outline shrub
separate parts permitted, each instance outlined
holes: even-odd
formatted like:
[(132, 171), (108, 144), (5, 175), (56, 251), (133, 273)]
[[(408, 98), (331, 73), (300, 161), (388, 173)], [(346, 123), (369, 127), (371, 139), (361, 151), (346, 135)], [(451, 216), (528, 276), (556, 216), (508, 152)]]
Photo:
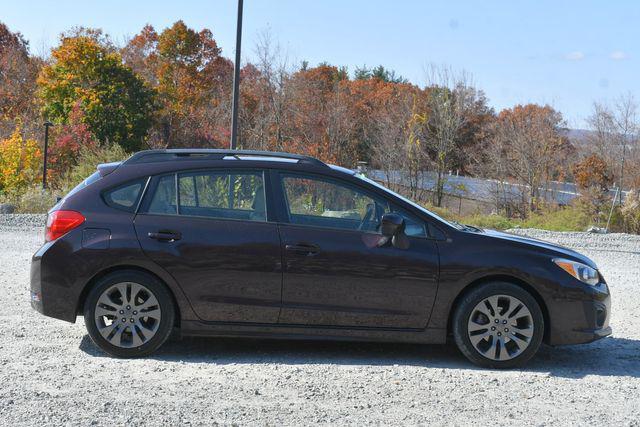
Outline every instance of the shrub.
[(51, 190), (44, 190), (38, 186), (31, 186), (21, 195), (17, 199), (17, 207), (16, 211), (19, 213), (45, 213), (56, 204), (56, 195)]
[(585, 231), (589, 226), (593, 224), (591, 216), (585, 210), (578, 206), (568, 206), (557, 209), (550, 209), (532, 214), (528, 219), (522, 221), (521, 226), (525, 228), (536, 228), (554, 231)]
[(22, 134), (22, 128), (19, 124), (10, 137), (0, 141), (0, 188), (6, 195), (19, 194), (27, 187), (35, 183), (39, 180), (40, 172), (42, 161), (41, 153), (38, 144), (35, 140), (24, 138)]
[(89, 130), (88, 126), (83, 122), (84, 118), (84, 114), (77, 104), (71, 111), (68, 124), (61, 125), (54, 128), (54, 137), (50, 146), (48, 154), (48, 182), (57, 187), (75, 164), (77, 164), (78, 157), (83, 151), (96, 149), (98, 144)]
[(95, 172), (98, 164), (119, 161), (126, 159), (129, 155), (119, 144), (109, 144), (102, 146), (91, 146), (86, 148), (81, 151), (77, 158), (77, 162), (68, 172), (63, 178), (58, 186), (60, 190), (67, 192), (81, 182), (90, 175)]
[(485, 215), (477, 214), (472, 216), (464, 217), (461, 222), (466, 224), (471, 225), (482, 228), (498, 230), (503, 230), (519, 226), (519, 222), (516, 220), (510, 219), (503, 216), (494, 214), (490, 215)]

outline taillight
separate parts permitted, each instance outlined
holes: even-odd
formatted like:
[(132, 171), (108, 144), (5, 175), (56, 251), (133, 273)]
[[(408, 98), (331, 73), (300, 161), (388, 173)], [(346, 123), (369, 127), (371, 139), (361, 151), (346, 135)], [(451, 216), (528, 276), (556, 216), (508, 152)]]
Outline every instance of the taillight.
[(55, 240), (82, 224), (85, 220), (84, 216), (78, 212), (66, 210), (60, 210), (49, 213), (47, 220), (45, 235), (45, 241), (50, 241)]

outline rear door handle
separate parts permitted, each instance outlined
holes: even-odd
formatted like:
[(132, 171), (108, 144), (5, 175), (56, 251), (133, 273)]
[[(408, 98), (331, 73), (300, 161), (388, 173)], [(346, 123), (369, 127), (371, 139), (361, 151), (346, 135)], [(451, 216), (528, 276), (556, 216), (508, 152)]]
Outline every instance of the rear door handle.
[(312, 256), (317, 255), (320, 251), (320, 246), (313, 244), (302, 243), (297, 244), (289, 244), (285, 245), (285, 250), (299, 255)]
[(156, 240), (163, 241), (173, 242), (181, 239), (181, 233), (177, 232), (167, 231), (159, 231), (157, 232), (150, 232), (148, 233), (148, 237)]

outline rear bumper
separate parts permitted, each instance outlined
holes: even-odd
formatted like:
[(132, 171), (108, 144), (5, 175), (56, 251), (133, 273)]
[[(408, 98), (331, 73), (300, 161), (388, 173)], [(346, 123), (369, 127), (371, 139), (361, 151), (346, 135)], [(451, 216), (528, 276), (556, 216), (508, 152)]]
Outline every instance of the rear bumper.
[(70, 272), (56, 264), (57, 268), (51, 268), (51, 262), (45, 261), (46, 255), (51, 248), (53, 242), (45, 243), (32, 257), (30, 272), (30, 298), (32, 308), (44, 315), (74, 323), (76, 319), (76, 310), (77, 292), (74, 288), (69, 286), (69, 278), (73, 276)]
[(550, 315), (551, 327), (549, 335), (549, 345), (558, 345), (585, 344), (605, 337), (612, 334), (612, 329), (609, 324), (611, 305), (610, 295), (606, 285), (602, 284), (599, 288), (590, 289), (583, 299), (572, 299), (554, 300), (554, 311)]

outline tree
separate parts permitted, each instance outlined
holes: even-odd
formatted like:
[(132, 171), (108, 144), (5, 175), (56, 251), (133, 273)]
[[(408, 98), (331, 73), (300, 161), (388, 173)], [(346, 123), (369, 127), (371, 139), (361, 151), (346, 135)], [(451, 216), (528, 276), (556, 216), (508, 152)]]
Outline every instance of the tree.
[(35, 129), (40, 127), (38, 109), (35, 95), (37, 75), (42, 64), (41, 60), (30, 56), (28, 43), (20, 33), (13, 33), (0, 21), (0, 139), (9, 137), (19, 123), (24, 134), (32, 135)]
[(354, 75), (354, 80), (366, 80), (374, 78), (389, 83), (401, 83), (405, 84), (409, 82), (405, 78), (400, 75), (396, 74), (395, 70), (390, 70), (381, 65), (374, 68), (368, 68), (365, 64), (365, 66), (356, 68)]
[(60, 124), (67, 124), (73, 107), (79, 104), (84, 113), (84, 121), (98, 140), (102, 142), (109, 141), (119, 144), (128, 150), (136, 150), (142, 147), (148, 130), (151, 125), (152, 115), (155, 108), (153, 103), (154, 93), (131, 69), (123, 64), (120, 54), (103, 40), (99, 31), (79, 29), (75, 33), (62, 36), (60, 46), (52, 50), (52, 62), (43, 68), (38, 78), (39, 92), (43, 105), (43, 113), (49, 119)]
[[(390, 97), (384, 96), (383, 104), (377, 106), (370, 112), (362, 116), (370, 118), (371, 124), (364, 122), (362, 126), (362, 135), (369, 135), (370, 161), (375, 168), (383, 171), (385, 175), (385, 186), (402, 193), (403, 187), (395, 178), (407, 173), (406, 181), (415, 182), (410, 179), (412, 175), (411, 171), (407, 171), (407, 155), (411, 150), (411, 143), (415, 141), (409, 137), (412, 129), (411, 122), (415, 113), (416, 98), (420, 91), (415, 87), (406, 87)], [(371, 97), (380, 101), (380, 91), (372, 89)], [(409, 188), (409, 192), (417, 192), (417, 188)]]
[(548, 181), (552, 179), (561, 167), (570, 147), (567, 139), (562, 136), (561, 130), (564, 123), (561, 114), (549, 106), (541, 106), (534, 104), (518, 105), (510, 109), (503, 110), (498, 116), (494, 130), (494, 137), (498, 145), (503, 147), (502, 153), (505, 157), (505, 163), (508, 167), (509, 175), (516, 179), (528, 189), (522, 195), (530, 210), (534, 210), (542, 192), (547, 186)]
[(612, 174), (612, 178), (617, 182), (619, 187), (626, 188), (640, 186), (640, 166), (639, 139), (640, 124), (638, 123), (637, 104), (631, 93), (618, 97), (612, 105), (595, 102), (592, 113), (587, 120), (591, 131), (589, 135), (590, 151), (597, 154), (606, 161)]
[(255, 48), (256, 63), (245, 66), (241, 74), (241, 96), (242, 106), (240, 110), (241, 143), (243, 148), (255, 148), (263, 150), (271, 150), (282, 151), (291, 140), (291, 87), (290, 83), (291, 73), (287, 56), (281, 49), (279, 45), (274, 43), (269, 32), (265, 30), (260, 36)]
[(573, 165), (572, 170), (576, 183), (581, 193), (580, 199), (588, 214), (598, 223), (601, 218), (601, 213), (609, 201), (608, 192), (609, 186), (612, 181), (608, 168), (607, 162), (596, 154), (592, 154), (581, 161)]
[(297, 71), (291, 77), (289, 89), (291, 93), (290, 109), (291, 115), (292, 136), (287, 143), (285, 149), (315, 156), (323, 160), (340, 164), (353, 164), (354, 156), (349, 143), (350, 129), (353, 124), (347, 117), (345, 89), (340, 83), (347, 81), (347, 77), (342, 69), (322, 63), (316, 67)]
[(595, 188), (607, 192), (612, 180), (608, 168), (606, 161), (597, 155), (593, 154), (574, 165), (572, 169), (576, 183), (579, 189)]
[(446, 178), (446, 174), (450, 169), (460, 145), (460, 133), (467, 122), (469, 116), (468, 111), (475, 100), (477, 92), (471, 85), (468, 77), (465, 73), (455, 74), (451, 69), (444, 67), (432, 67), (429, 72), (428, 80), (426, 109), (429, 113), (429, 119), (424, 130), (424, 144), (435, 170), (435, 184), (433, 202), (436, 206), (441, 206), (443, 201)]
[(146, 80), (147, 84), (157, 90), (159, 110), (155, 117), (155, 123), (151, 133), (151, 145), (160, 147), (177, 146), (218, 146), (226, 143), (230, 118), (228, 111), (232, 73), (233, 67), (231, 61), (221, 56), (221, 52), (210, 30), (204, 29), (198, 32), (186, 26), (183, 21), (177, 21), (170, 27), (165, 29), (159, 34), (149, 25), (145, 26), (141, 32), (132, 38), (121, 51), (126, 64)]

